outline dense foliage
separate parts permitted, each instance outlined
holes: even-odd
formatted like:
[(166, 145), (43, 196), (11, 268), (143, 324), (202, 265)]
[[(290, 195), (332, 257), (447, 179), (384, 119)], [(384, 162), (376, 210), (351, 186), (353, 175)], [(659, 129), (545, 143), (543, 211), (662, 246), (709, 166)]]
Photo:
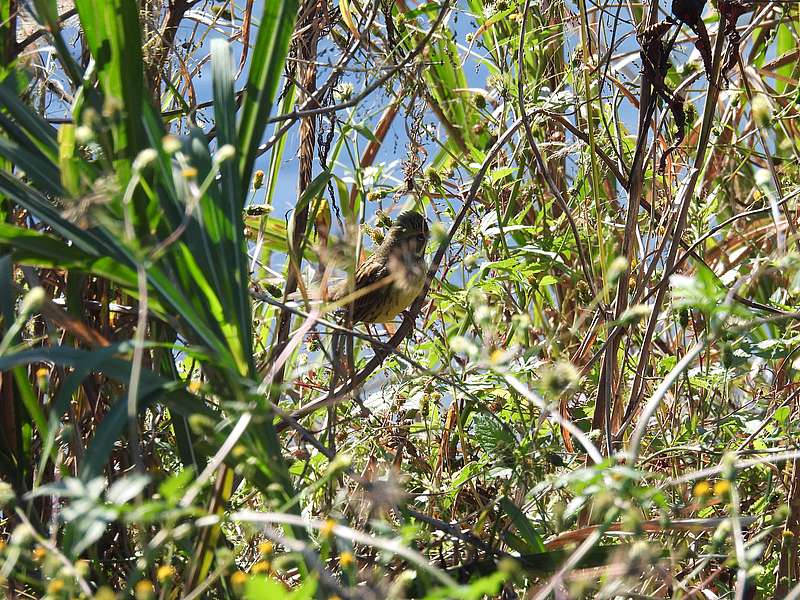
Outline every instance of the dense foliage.
[[(234, 0), (0, 0), (0, 589), (10, 598), (690, 598), (800, 597), (800, 451), (796, 444), (800, 243), (797, 233), (800, 150), (800, 15), (796, 3), (676, 0), (671, 5), (545, 1)], [(402, 209), (424, 211), (432, 225), (426, 290), (394, 324), (349, 326), (333, 306), (306, 301), (311, 288), (335, 273), (351, 275)]]

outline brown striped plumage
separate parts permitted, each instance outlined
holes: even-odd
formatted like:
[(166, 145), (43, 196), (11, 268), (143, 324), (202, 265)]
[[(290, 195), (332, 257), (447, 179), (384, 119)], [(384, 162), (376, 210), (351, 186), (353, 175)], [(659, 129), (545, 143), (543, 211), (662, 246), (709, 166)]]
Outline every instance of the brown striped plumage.
[(387, 323), (392, 320), (415, 300), (423, 287), (427, 270), (423, 254), (430, 234), (425, 216), (413, 211), (401, 213), (388, 231), (384, 240), (370, 257), (356, 268), (354, 289), (349, 289), (346, 281), (331, 290), (330, 300), (336, 302), (353, 298), (344, 308), (352, 311), (353, 322)]

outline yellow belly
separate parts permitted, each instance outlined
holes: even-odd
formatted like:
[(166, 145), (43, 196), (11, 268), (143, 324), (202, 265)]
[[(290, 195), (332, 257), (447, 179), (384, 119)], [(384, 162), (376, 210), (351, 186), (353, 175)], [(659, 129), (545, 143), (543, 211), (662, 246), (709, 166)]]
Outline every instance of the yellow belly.
[(396, 281), (392, 283), (392, 292), (390, 295), (390, 301), (385, 303), (381, 312), (369, 320), (369, 322), (380, 323), (387, 323), (392, 321), (401, 312), (410, 306), (422, 290), (425, 279), (424, 269), (420, 276), (415, 277), (410, 281), (407, 280), (403, 283)]

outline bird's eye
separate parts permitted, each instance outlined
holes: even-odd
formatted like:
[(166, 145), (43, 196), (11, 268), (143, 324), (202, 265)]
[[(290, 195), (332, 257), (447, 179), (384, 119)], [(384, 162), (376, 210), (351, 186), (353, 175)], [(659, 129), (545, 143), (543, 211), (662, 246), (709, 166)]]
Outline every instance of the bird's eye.
[(417, 237), (417, 241), (421, 243), (422, 244), (424, 244), (426, 240), (426, 238), (423, 234), (419, 234)]

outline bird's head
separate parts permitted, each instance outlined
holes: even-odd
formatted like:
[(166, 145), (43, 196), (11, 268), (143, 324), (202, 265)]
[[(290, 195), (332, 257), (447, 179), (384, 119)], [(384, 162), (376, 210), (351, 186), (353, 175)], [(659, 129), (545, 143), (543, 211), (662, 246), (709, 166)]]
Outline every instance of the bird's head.
[(404, 254), (411, 254), (418, 260), (423, 258), (429, 235), (429, 229), (426, 217), (415, 211), (407, 211), (398, 216), (387, 233), (384, 241), (381, 245), (381, 249), (387, 252)]

